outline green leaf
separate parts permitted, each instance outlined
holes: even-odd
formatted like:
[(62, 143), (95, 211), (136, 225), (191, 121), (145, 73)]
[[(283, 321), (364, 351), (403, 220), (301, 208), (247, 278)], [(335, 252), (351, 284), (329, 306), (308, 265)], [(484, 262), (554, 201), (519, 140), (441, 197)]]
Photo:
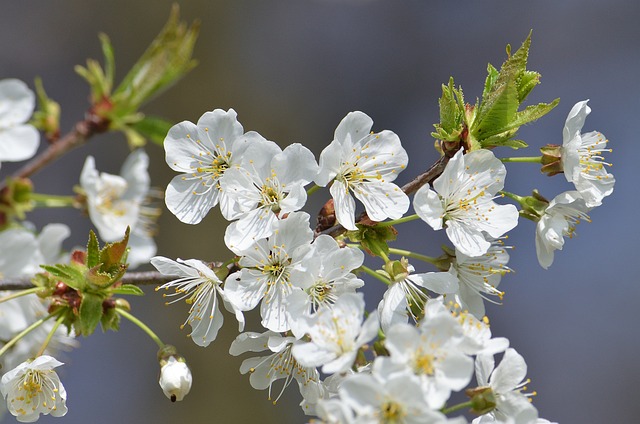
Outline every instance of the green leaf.
[(141, 120), (132, 125), (133, 129), (142, 134), (145, 138), (149, 139), (155, 143), (162, 146), (165, 138), (169, 130), (173, 125), (173, 123), (160, 117), (146, 116)]
[(101, 325), (103, 332), (110, 330), (117, 331), (119, 330), (120, 316), (117, 312), (115, 308), (108, 308), (102, 316), (101, 321)]
[(491, 104), (483, 109), (483, 115), (476, 118), (472, 131), (476, 138), (480, 141), (491, 136), (505, 131), (508, 126), (515, 116), (519, 105), (516, 84), (514, 79), (510, 79), (505, 82), (497, 81), (488, 101)]
[(558, 98), (549, 103), (541, 103), (536, 105), (532, 105), (527, 107), (523, 110), (517, 113), (516, 117), (512, 122), (511, 127), (518, 127), (536, 120), (550, 112), (554, 108), (559, 104), (560, 99)]
[(110, 274), (100, 271), (100, 267), (99, 265), (89, 270), (86, 274), (86, 278), (91, 288), (100, 289), (111, 286), (115, 281)]
[(540, 74), (534, 71), (530, 71), (526, 70), (520, 77), (517, 82), (518, 92), (518, 99), (521, 104), (523, 102), (534, 87), (539, 84), (540, 80)]
[(112, 294), (126, 295), (143, 296), (144, 294), (143, 290), (141, 289), (137, 286), (129, 284), (121, 284), (123, 285), (113, 288), (111, 291)]
[(100, 250), (99, 243), (97, 239), (96, 234), (90, 229), (89, 239), (87, 245), (87, 264), (86, 264), (88, 268), (94, 268), (100, 264)]
[(492, 90), (499, 74), (496, 68), (489, 64), (488, 63), (487, 70), (488, 75), (486, 79), (482, 96), (482, 101), (485, 102), (489, 94)]
[(84, 272), (74, 265), (70, 264), (57, 264), (55, 265), (41, 265), (41, 267), (52, 275), (60, 280), (70, 287), (76, 290), (81, 291), (85, 289), (87, 285)]
[(82, 299), (79, 310), (78, 324), (80, 328), (80, 332), (84, 337), (92, 334), (97, 326), (100, 322), (103, 314), (103, 309), (102, 305), (103, 301), (102, 297), (91, 293), (82, 293)]
[(111, 243), (107, 243), (100, 252), (101, 271), (111, 273), (111, 269), (118, 270), (122, 264), (123, 259), (126, 259), (127, 247), (130, 232), (130, 228), (127, 227), (124, 238), (119, 241)]

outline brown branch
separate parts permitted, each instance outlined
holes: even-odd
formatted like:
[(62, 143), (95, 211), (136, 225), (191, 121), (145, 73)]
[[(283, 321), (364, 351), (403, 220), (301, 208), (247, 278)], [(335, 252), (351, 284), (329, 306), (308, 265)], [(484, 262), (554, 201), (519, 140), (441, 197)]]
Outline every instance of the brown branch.
[[(160, 285), (176, 279), (176, 276), (166, 276), (156, 271), (145, 271), (141, 272), (127, 272), (121, 280), (122, 284), (143, 285)], [(0, 290), (23, 290), (33, 288), (34, 286), (30, 278), (14, 278), (10, 279), (4, 279), (0, 280)]]
[[(93, 135), (104, 132), (108, 129), (108, 120), (97, 115), (91, 110), (86, 113), (85, 119), (76, 123), (73, 129), (63, 137), (55, 141), (45, 150), (32, 159), (12, 174), (11, 179), (23, 178), (27, 178), (36, 173), (49, 164), (71, 150), (82, 145)], [(6, 186), (6, 181), (0, 183), (0, 190)]]

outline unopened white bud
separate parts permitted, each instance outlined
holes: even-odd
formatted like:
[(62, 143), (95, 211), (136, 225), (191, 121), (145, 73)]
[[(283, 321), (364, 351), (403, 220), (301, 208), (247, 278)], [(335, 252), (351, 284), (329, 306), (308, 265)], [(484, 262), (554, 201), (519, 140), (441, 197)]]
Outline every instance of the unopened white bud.
[(177, 359), (172, 355), (161, 368), (161, 373), (159, 383), (164, 393), (172, 402), (181, 401), (190, 390), (192, 383), (192, 376), (190, 370), (185, 362)]

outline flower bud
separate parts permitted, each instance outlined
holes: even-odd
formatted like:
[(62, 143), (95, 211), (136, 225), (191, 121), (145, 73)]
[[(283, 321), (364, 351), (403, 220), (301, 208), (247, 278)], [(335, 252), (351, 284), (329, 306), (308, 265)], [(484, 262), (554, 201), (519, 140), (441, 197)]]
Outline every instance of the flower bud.
[(172, 402), (181, 401), (190, 390), (192, 383), (192, 376), (189, 368), (183, 358), (174, 356), (170, 356), (167, 360), (163, 360), (164, 363), (161, 368), (159, 383), (164, 393)]
[(552, 176), (563, 172), (562, 155), (562, 150), (561, 146), (552, 144), (548, 144), (540, 149), (542, 156), (542, 166), (541, 171), (549, 176)]
[(191, 389), (191, 383), (193, 379), (191, 376), (191, 371), (187, 365), (183, 357), (177, 354), (175, 346), (165, 345), (158, 353), (158, 360), (160, 363), (160, 386), (165, 395), (173, 402), (183, 399)]

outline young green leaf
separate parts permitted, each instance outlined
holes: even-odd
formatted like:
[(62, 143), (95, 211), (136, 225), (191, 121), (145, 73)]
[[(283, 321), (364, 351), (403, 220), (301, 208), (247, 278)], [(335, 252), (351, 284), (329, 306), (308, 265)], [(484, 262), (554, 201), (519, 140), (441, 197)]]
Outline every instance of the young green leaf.
[(78, 319), (76, 322), (76, 328), (84, 337), (92, 334), (97, 326), (100, 322), (103, 314), (103, 306), (102, 308), (103, 299), (101, 296), (89, 293), (83, 293), (79, 311)]

